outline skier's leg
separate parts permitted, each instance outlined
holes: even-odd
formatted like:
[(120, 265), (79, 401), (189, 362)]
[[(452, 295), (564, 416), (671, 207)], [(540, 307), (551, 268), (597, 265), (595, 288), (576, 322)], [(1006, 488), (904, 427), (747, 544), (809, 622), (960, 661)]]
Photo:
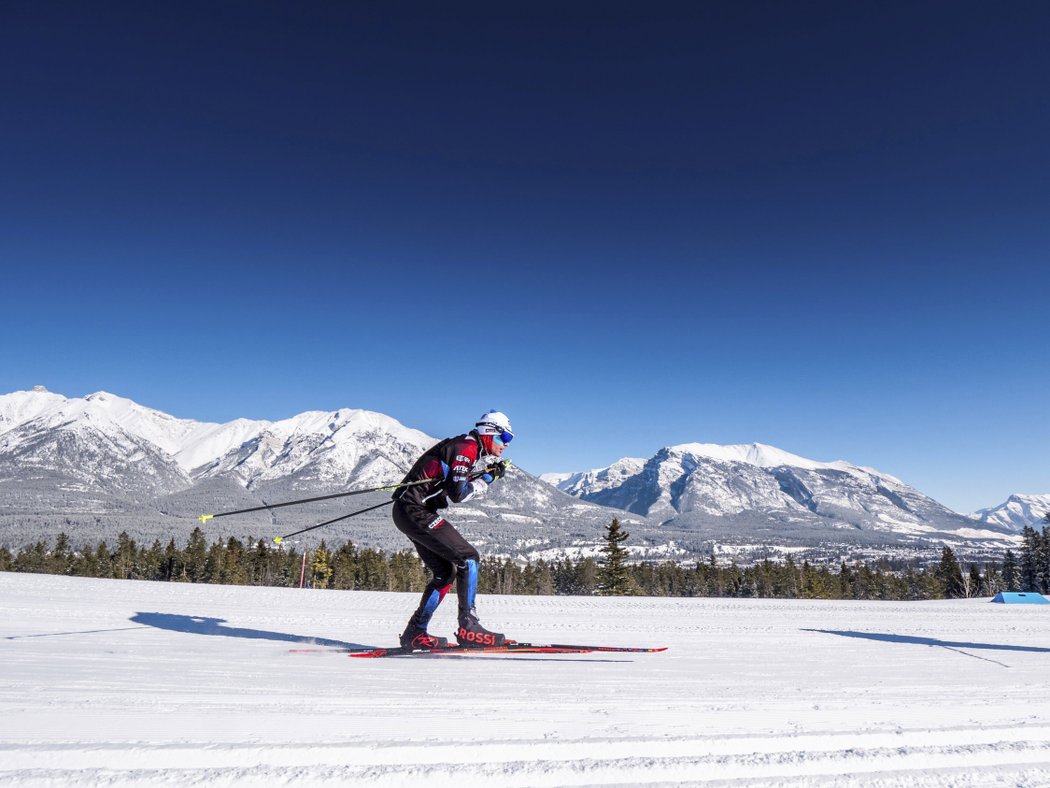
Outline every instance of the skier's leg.
[(414, 543), (417, 552), (432, 576), (424, 590), (419, 605), (410, 622), (410, 627), (414, 625), (417, 629), (425, 631), (434, 613), (450, 588), (454, 578), (454, 565), (428, 548), (418, 543)]
[[(422, 557), (424, 553), (418, 548), (423, 547), (432, 554), (451, 563), (455, 568), (457, 587), (459, 627), (457, 631), (457, 638), (463, 645), (499, 645), (506, 641), (503, 634), (487, 631), (478, 621), (475, 609), (479, 567), (479, 553), (447, 520), (428, 511), (423, 518), (420, 513), (404, 512), (399, 513), (400, 506), (395, 503), (394, 512), (395, 525), (412, 539)], [(421, 608), (425, 606), (426, 598), (421, 603)], [(440, 602), (440, 595), (434, 605)]]

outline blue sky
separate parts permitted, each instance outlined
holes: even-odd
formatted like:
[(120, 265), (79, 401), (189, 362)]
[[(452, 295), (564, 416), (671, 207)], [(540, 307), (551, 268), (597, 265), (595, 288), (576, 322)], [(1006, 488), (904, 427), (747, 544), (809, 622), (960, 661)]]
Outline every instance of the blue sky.
[(766, 443), (819, 460), (845, 459), (892, 473), (960, 511), (997, 504), (1012, 492), (1049, 493), (1050, 289), (1050, 55), (1050, 7), (1035, 3), (814, 3), (493, 4), (18, 3), (0, 9), (0, 252), (5, 307), (0, 313), (0, 392), (40, 385), (72, 397), (104, 389), (188, 419), (282, 418), (307, 409), (369, 408), (440, 437), (461, 430), (491, 406), (509, 413), (519, 434), (511, 455), (530, 472), (587, 469), (682, 442)]

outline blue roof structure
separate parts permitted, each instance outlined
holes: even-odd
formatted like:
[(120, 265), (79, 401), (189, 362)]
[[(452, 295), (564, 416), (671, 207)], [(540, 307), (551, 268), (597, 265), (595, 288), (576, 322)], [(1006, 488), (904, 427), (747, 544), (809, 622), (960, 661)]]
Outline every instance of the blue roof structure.
[(993, 603), (1014, 604), (1050, 604), (1050, 600), (1038, 593), (1032, 592), (1000, 592), (991, 600)]

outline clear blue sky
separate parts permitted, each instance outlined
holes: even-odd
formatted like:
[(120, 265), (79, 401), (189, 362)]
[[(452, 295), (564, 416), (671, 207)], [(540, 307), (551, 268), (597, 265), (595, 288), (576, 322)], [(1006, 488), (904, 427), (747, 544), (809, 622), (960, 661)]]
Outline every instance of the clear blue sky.
[(764, 442), (817, 460), (845, 459), (893, 473), (958, 510), (994, 505), (1013, 492), (1050, 493), (1050, 271), (1050, 5), (1035, 2), (378, 4), (265, 2), (93, 3), (13, 0), (0, 7), (0, 392), (42, 385), (72, 397), (104, 389), (188, 419), (283, 418), (307, 409), (376, 409), (439, 437), (465, 429), (490, 406), (509, 413), (519, 434), (511, 455), (530, 472), (587, 469), (682, 442)]

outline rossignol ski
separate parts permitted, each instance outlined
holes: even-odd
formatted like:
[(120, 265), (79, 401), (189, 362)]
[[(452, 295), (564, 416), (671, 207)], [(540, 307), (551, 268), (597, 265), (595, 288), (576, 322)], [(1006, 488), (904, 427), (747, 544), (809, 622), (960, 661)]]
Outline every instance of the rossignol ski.
[(372, 649), (359, 651), (349, 651), (348, 656), (358, 658), (373, 658), (397, 656), (421, 656), (426, 655), (515, 653), (542, 654), (580, 654), (601, 652), (624, 653), (653, 653), (666, 651), (668, 647), (625, 647), (565, 644), (541, 644), (522, 642), (511, 642), (498, 646), (465, 646), (454, 644), (439, 648), (414, 650), (409, 648), (397, 647)]

